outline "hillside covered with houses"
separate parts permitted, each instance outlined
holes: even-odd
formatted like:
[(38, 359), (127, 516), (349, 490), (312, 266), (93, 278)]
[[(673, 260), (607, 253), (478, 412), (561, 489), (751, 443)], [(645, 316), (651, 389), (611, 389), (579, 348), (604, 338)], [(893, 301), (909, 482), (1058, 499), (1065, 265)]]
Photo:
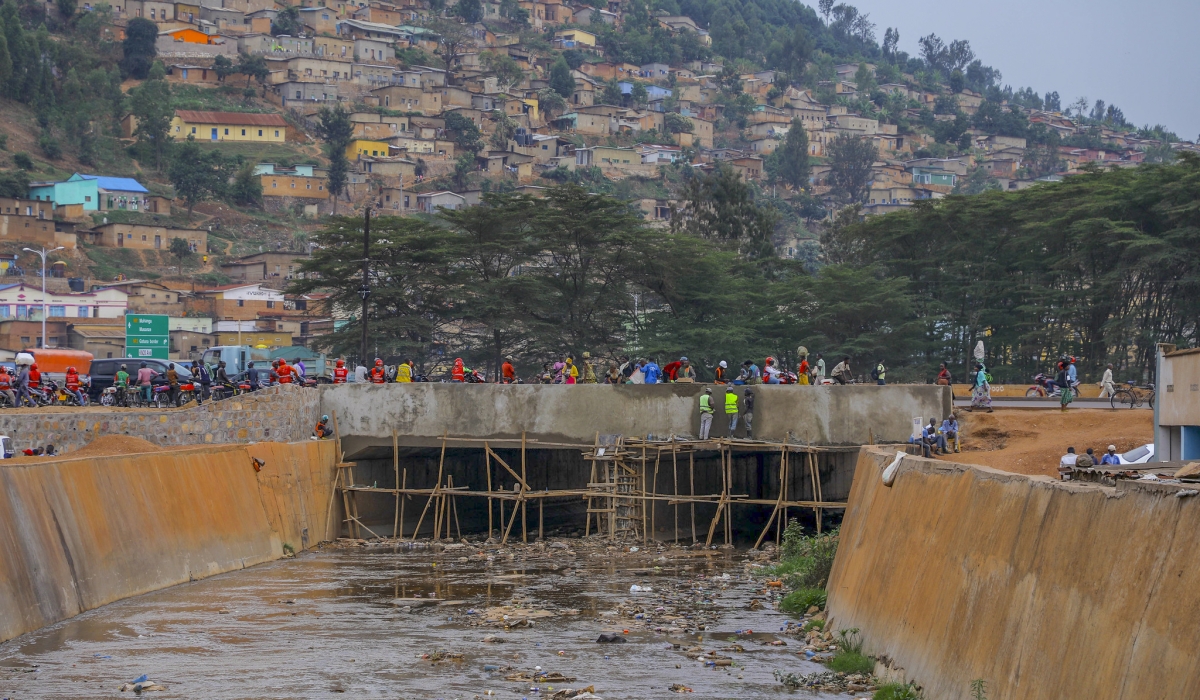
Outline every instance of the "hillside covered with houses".
[[(882, 31), (854, 6), (822, 0), (814, 7), (785, 0), (500, 0), (359, 0), (207, 0), (197, 3), (126, 0), (103, 2), (7, 0), (0, 9), (0, 76), (7, 118), (0, 141), (1, 271), (21, 278), (36, 266), (25, 245), (64, 245), (64, 263), (47, 274), (106, 282), (146, 279), (192, 295), (238, 282), (283, 286), (279, 271), (297, 269), (309, 252), (308, 237), (327, 215), (362, 212), (422, 217), (476, 206), (490, 193), (516, 192), (538, 197), (562, 182), (632, 203), (650, 225), (683, 229), (699, 209), (698, 197), (728, 189), (695, 185), (731, 177), (769, 218), (775, 255), (823, 265), (822, 233), (838, 222), (903, 211), (924, 200), (1048, 185), (1089, 170), (1166, 163), (1198, 147), (1162, 126), (1134, 127), (1116, 105), (1011, 87), (962, 40), (921, 37), (919, 56), (900, 51), (896, 29)], [(335, 326), (332, 318), (288, 329), (304, 341)], [(259, 271), (268, 253), (296, 262)], [(283, 329), (270, 313), (260, 329)]]

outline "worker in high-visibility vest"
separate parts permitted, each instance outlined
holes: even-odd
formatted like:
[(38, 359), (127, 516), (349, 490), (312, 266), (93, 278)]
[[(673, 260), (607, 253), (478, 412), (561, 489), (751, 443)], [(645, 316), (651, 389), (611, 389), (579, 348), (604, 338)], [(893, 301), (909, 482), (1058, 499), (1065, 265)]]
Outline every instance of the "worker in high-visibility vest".
[(712, 404), (712, 389), (706, 386), (700, 398), (700, 440), (708, 440), (714, 412)]
[(731, 386), (727, 386), (725, 396), (725, 413), (730, 417), (729, 432), (730, 437), (732, 437), (737, 426), (738, 418), (738, 397)]

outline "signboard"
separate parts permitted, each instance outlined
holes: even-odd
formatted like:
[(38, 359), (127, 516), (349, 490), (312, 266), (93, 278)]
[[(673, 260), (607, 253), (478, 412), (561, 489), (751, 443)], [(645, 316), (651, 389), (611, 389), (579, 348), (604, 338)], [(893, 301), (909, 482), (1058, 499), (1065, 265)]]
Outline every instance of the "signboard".
[(126, 357), (143, 358), (168, 359), (169, 351), (169, 317), (165, 315), (130, 314), (126, 316)]

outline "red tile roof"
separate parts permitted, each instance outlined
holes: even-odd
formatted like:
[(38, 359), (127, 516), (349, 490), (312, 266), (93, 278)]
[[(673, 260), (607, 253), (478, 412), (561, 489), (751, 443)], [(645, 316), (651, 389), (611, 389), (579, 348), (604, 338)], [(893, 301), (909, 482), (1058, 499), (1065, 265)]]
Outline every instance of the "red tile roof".
[(287, 123), (279, 114), (264, 114), (240, 113), (189, 110), (176, 110), (176, 115), (186, 123), (199, 124), (225, 124), (243, 126), (273, 126), (286, 127)]

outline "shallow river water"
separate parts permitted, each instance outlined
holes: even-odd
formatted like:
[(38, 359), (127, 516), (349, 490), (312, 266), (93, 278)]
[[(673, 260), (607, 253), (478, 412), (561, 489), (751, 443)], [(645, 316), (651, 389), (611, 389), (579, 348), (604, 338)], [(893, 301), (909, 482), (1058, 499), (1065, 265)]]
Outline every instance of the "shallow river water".
[[(591, 542), (563, 540), (544, 546), (505, 548), (477, 543), (440, 552), (387, 545), (324, 548), (287, 559), (121, 601), (0, 645), (0, 698), (93, 698), (133, 696), (119, 687), (145, 674), (168, 689), (142, 694), (151, 698), (504, 698), (541, 700), (564, 688), (594, 687), (594, 694), (606, 700), (676, 697), (672, 685), (690, 687), (689, 698), (817, 697), (807, 692), (788, 692), (772, 677), (775, 670), (803, 675), (825, 667), (803, 659), (797, 637), (779, 634), (790, 618), (775, 611), (760, 581), (747, 577), (743, 554), (670, 548), (632, 553)], [(532, 683), (505, 679), (517, 672), (535, 673), (538, 668), (575, 679), (569, 682)], [(699, 649), (733, 661), (724, 667), (688, 657)], [(619, 633), (628, 643), (597, 643), (598, 636)], [(754, 597), (766, 603), (761, 609), (748, 609)], [(652, 592), (630, 592), (632, 585), (649, 586)]]

